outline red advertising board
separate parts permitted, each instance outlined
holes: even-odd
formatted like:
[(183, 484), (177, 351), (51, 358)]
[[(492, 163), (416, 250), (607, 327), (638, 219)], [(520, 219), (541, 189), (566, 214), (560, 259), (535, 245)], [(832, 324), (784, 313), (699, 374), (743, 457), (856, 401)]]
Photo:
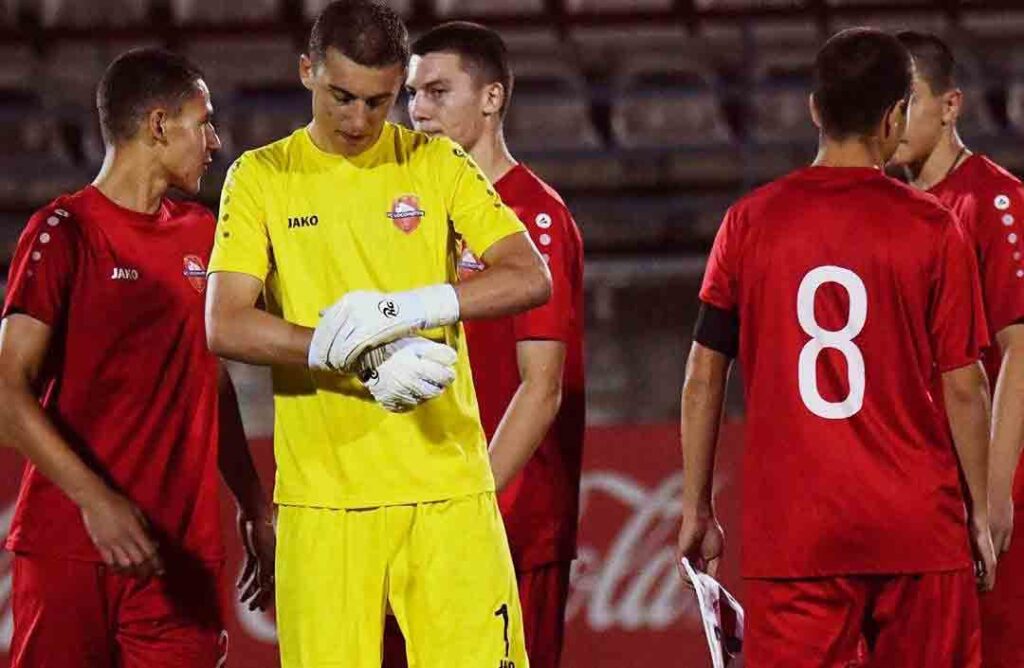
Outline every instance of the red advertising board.
[[(564, 668), (636, 668), (663, 664), (667, 659), (676, 668), (706, 668), (710, 666), (693, 595), (682, 586), (674, 561), (674, 547), (679, 524), (682, 480), (677, 425), (659, 425), (594, 427), (588, 428), (582, 489), (580, 545), (570, 597)], [(233, 581), (224, 583), (229, 643), (227, 667), (270, 668), (278, 666), (273, 613), (250, 613), (237, 605)], [(719, 509), (728, 532), (723, 581), (735, 593), (740, 593), (736, 573), (738, 537), (737, 533), (738, 479), (739, 425), (725, 425), (719, 459), (718, 493)], [(8, 448), (0, 451), (0, 498), (5, 500), (0, 529), (8, 525), (21, 469), (20, 457)], [(5, 653), (11, 636), (9, 554), (2, 554), (0, 590), (4, 606), (0, 627), (0, 649)], [(270, 441), (258, 440), (252, 444), (265, 481), (272, 481), (273, 462)], [(233, 579), (240, 572), (241, 552), (236, 536), (229, 536), (229, 574)], [(233, 506), (226, 496), (223, 505), (225, 529), (233, 530)], [(0, 665), (8, 665), (3, 653)]]

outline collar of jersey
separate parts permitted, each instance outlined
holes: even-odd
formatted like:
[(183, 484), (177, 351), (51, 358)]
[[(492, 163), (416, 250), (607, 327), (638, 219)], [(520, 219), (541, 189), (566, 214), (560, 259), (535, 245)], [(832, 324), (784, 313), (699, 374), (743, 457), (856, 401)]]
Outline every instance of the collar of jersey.
[(300, 129), (301, 139), (306, 149), (307, 154), (323, 164), (334, 166), (341, 164), (349, 164), (357, 168), (367, 167), (379, 161), (384, 150), (389, 144), (390, 138), (395, 130), (389, 121), (384, 126), (376, 142), (369, 148), (359, 155), (350, 157), (327, 152), (318, 147), (313, 141), (307, 126)]

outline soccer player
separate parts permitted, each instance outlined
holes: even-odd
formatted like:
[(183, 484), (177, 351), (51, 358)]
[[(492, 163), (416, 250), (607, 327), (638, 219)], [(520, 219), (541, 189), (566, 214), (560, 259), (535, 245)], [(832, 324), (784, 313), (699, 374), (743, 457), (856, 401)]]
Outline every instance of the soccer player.
[[(581, 237), (568, 209), (558, 194), (525, 166), (515, 161), (504, 142), (503, 119), (509, 105), (514, 82), (505, 45), (498, 33), (475, 23), (453, 22), (432, 29), (414, 42), (407, 84), (410, 117), (416, 130), (449, 136), (469, 152), (506, 204), (516, 212), (547, 261), (553, 280), (552, 299), (544, 306), (512, 317), (467, 323), (466, 330), (472, 369), (502, 512), (515, 565), (524, 620), (527, 651), (533, 668), (556, 668), (560, 658), (571, 561), (575, 557), (580, 473), (585, 413), (583, 359), (583, 257)], [(485, 267), (469, 249), (461, 256), (460, 271), (470, 277)]]
[(1019, 180), (984, 156), (970, 152), (956, 130), (964, 96), (956, 84), (954, 55), (949, 47), (936, 35), (908, 32), (896, 35), (911, 53), (915, 62), (914, 99), (907, 133), (892, 161), (906, 168), (911, 185), (934, 195), (958, 216), (979, 261), (986, 326), (992, 346), (986, 349), (983, 359), (993, 391), (993, 423), (989, 465), (989, 502), (993, 541), (997, 553), (1005, 553), (998, 566), (999, 586), (981, 599), (981, 612), (984, 665), (989, 668), (1024, 666), (1024, 543), (1019, 537), (1011, 551), (1015, 503), (1024, 499), (1021, 482), (1014, 483), (1024, 436), (1024, 240), (1020, 239), (1024, 212), (1024, 190)]
[[(678, 555), (713, 573), (722, 554), (723, 536), (714, 513), (711, 490), (715, 445), (726, 375), (737, 353), (744, 371), (747, 408), (741, 572), (746, 579), (746, 661), (749, 666), (798, 668), (871, 665), (899, 668), (979, 666), (980, 644), (976, 585), (990, 590), (996, 573), (987, 510), (988, 392), (979, 358), (986, 341), (975, 259), (953, 215), (933, 199), (882, 174), (904, 134), (913, 73), (911, 56), (894, 36), (870, 29), (850, 29), (829, 38), (816, 57), (811, 113), (822, 134), (815, 162), (748, 195), (728, 210), (711, 252), (700, 295), (701, 308), (681, 399), (685, 482)], [(958, 479), (958, 462), (967, 485), (967, 512)], [(948, 425), (932, 388), (941, 385)], [(981, 565), (977, 583), (971, 551)]]
[(210, 95), (199, 70), (179, 56), (159, 50), (135, 50), (113, 60), (98, 87), (97, 101), (106, 150), (104, 164), (92, 185), (56, 199), (32, 216), (15, 251), (0, 329), (0, 442), (20, 450), (28, 458), (6, 547), (14, 552), (12, 598), (14, 625), (11, 655), (12, 667), (182, 668), (222, 666), (227, 648), (219, 606), (218, 587), (224, 556), (219, 518), (218, 467), (238, 500), (249, 559), (245, 598), (262, 607), (272, 594), (273, 540), (269, 510), (250, 459), (230, 381), (206, 346), (203, 301), (205, 270), (215, 227), (214, 215), (199, 205), (166, 197), (172, 186), (194, 196), (219, 141), (211, 121)]
[[(527, 667), (515, 574), (497, 503), (460, 320), (505, 316), (541, 305), (550, 297), (549, 271), (522, 226), (466, 152), (450, 140), (408, 130), (385, 121), (405, 79), (409, 51), (407, 30), (393, 10), (374, 0), (343, 0), (329, 4), (317, 18), (299, 68), (303, 85), (312, 92), (313, 121), (284, 139), (243, 154), (231, 169), (223, 190), (207, 303), (207, 336), (217, 354), (274, 368), (278, 519), (277, 608), (281, 657), (284, 668), (333, 665), (380, 668), (384, 614), (389, 604), (407, 637), (410, 664), (423, 668)], [(455, 234), (459, 234), (487, 267), (470, 280), (456, 282)], [(411, 391), (390, 399), (380, 386), (393, 383), (397, 374)], [(399, 351), (371, 359), (389, 339)], [(261, 290), (266, 296), (267, 312), (254, 307)]]

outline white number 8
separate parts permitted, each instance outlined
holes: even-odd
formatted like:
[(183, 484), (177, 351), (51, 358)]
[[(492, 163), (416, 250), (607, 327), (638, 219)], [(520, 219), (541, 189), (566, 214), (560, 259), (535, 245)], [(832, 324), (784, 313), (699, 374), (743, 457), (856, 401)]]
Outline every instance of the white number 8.
[[(865, 367), (862, 353), (852, 340), (859, 335), (865, 325), (867, 314), (867, 293), (864, 283), (858, 275), (847, 269), (835, 266), (820, 266), (807, 273), (799, 286), (797, 298), (797, 314), (801, 328), (811, 338), (801, 351), (798, 364), (799, 391), (803, 402), (812, 413), (823, 418), (836, 420), (850, 418), (862, 409), (865, 390)], [(817, 380), (817, 362), (820, 352), (827, 348), (836, 349), (844, 355), (847, 364), (849, 395), (841, 401), (834, 402), (824, 399), (819, 392)], [(836, 331), (826, 330), (817, 323), (814, 312), (815, 295), (818, 289), (825, 283), (837, 283), (847, 291), (849, 298), (849, 317), (845, 326)]]

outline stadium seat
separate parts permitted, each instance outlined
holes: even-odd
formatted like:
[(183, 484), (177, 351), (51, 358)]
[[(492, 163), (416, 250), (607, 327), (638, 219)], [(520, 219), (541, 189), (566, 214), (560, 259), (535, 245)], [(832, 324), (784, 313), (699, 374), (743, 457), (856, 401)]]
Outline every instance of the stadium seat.
[(812, 86), (813, 61), (807, 59), (804, 54), (787, 55), (779, 53), (772, 57), (765, 56), (754, 69), (754, 91), (747, 97), (750, 101), (749, 117), (751, 121), (748, 134), (756, 143), (799, 142), (813, 142), (818, 135), (810, 116), (808, 101)]
[(531, 14), (535, 15), (543, 13), (545, 8), (544, 0), (436, 0), (435, 8), (438, 15), (447, 18), (474, 17), (492, 15), (513, 15), (518, 14), (527, 15)]
[(613, 87), (612, 127), (619, 144), (628, 148), (650, 148), (672, 146), (711, 146), (731, 143), (731, 134), (721, 112), (714, 73), (699, 63), (676, 59), (671, 63), (663, 61), (642, 62), (635, 61), (619, 73)]
[[(331, 0), (302, 0), (303, 13), (306, 19), (311, 21), (316, 17)], [(408, 18), (412, 12), (412, 0), (388, 0), (388, 5), (403, 17)]]
[(150, 0), (91, 0), (87, 1), (77, 0), (48, 0), (40, 4), (40, 21), (46, 27), (73, 27), (77, 28), (104, 27), (118, 27), (128, 25), (143, 25), (149, 12)]
[(805, 3), (800, 0), (695, 0), (695, 6), (699, 9), (705, 10), (710, 9), (728, 9), (732, 10), (743, 9), (788, 8), (804, 7)]
[(570, 68), (548, 61), (531, 65), (519, 63), (513, 91), (513, 101), (509, 109), (505, 123), (507, 137), (514, 150), (563, 149), (579, 149), (598, 148), (601, 143), (590, 119), (589, 96), (585, 82), (579, 74)]
[(216, 105), (217, 99), (224, 100), (240, 88), (266, 85), (274, 87), (290, 84), (296, 87), (300, 86), (298, 70), (299, 49), (285, 36), (258, 36), (241, 35), (229, 37), (213, 37), (196, 40), (187, 44), (184, 51), (204, 71)]
[(21, 87), (38, 80), (38, 76), (41, 63), (32, 48), (27, 44), (0, 45), (0, 87)]
[(594, 13), (607, 12), (667, 11), (673, 8), (673, 0), (565, 0), (565, 9), (572, 13), (579, 13), (590, 12)]
[(242, 2), (235, 0), (171, 0), (171, 12), (175, 22), (182, 24), (202, 23), (207, 24), (271, 21), (279, 17), (281, 0), (246, 0)]
[(288, 86), (284, 88), (258, 87), (240, 90), (234, 98), (229, 115), (229, 122), (221, 124), (222, 138), (226, 145), (222, 152), (225, 159), (232, 159), (243, 151), (267, 144), (282, 138), (308, 123), (310, 119), (310, 95), (305, 89)]

